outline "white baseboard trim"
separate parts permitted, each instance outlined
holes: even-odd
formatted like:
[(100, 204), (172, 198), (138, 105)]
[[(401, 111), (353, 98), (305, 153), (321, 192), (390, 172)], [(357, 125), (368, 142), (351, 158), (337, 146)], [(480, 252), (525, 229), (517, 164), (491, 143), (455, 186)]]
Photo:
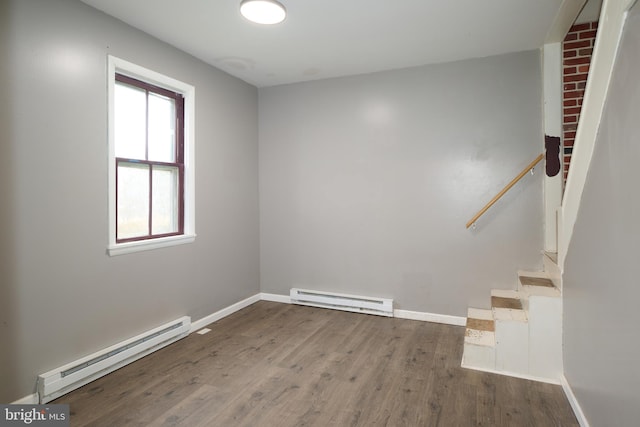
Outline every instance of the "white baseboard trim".
[(275, 302), (290, 304), (291, 304), (291, 299), (289, 295), (283, 295), (267, 293), (260, 293), (260, 300)]
[(260, 294), (256, 294), (252, 296), (227, 307), (196, 321), (191, 323), (190, 333), (194, 332), (204, 327), (209, 324), (228, 316), (260, 300)]
[(11, 403), (14, 404), (38, 404), (39, 402), (39, 397), (38, 393), (33, 393), (35, 394), (28, 395), (24, 397), (13, 402)]
[(470, 366), (467, 366), (462, 362), (461, 367), (472, 370), (490, 373), (518, 378), (528, 380), (540, 382), (557, 385), (561, 385), (561, 381), (558, 379), (542, 377), (505, 371), (501, 371)]
[[(395, 309), (394, 312), (394, 317), (411, 320), (416, 320), (437, 323), (460, 326), (466, 326), (466, 318), (457, 316), (446, 315)], [(268, 293), (260, 293), (260, 300), (290, 304), (291, 304), (291, 299), (289, 295), (284, 295)]]
[(565, 376), (563, 374), (560, 379), (561, 384), (565, 394), (581, 427), (591, 427), (586, 417), (583, 412), (581, 407), (568, 382)]
[(405, 319), (423, 321), (450, 325), (461, 326), (466, 326), (466, 317), (455, 316), (413, 311), (395, 309), (394, 312), (394, 317)]

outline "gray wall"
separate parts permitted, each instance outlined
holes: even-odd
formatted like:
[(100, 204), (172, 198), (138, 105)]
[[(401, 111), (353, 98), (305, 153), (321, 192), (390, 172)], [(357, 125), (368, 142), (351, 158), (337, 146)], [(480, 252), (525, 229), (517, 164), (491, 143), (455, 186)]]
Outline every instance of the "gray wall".
[[(1, 93), (0, 218), (0, 286), (0, 402), (8, 402), (34, 392), (36, 375), (185, 314), (196, 320), (259, 292), (258, 195), (258, 90), (75, 0), (7, 0), (0, 2), (0, 89)], [(112, 54), (196, 86), (196, 243), (112, 258), (105, 254), (107, 242), (107, 54)]]
[(636, 83), (640, 71), (640, 7), (635, 6), (628, 18), (606, 105), (571, 242), (567, 254), (563, 279), (564, 297), (564, 361), (565, 375), (589, 421), (592, 426), (636, 426), (640, 417), (640, 401), (638, 394), (640, 383), (640, 365), (637, 360), (640, 349), (638, 327), (640, 323), (638, 265), (640, 250), (640, 196), (636, 171), (640, 157), (640, 86)]
[(543, 232), (542, 199), (542, 167), (535, 176), (528, 176), (478, 222), (477, 230), (465, 230), (465, 223), (524, 167), (542, 151), (541, 70), (539, 51), (521, 53), (344, 78), (259, 89), (261, 290), (286, 295), (291, 287), (298, 287), (394, 298), (397, 308), (452, 315), (465, 316), (467, 305), (488, 306), (491, 287), (515, 287), (517, 268), (540, 269)]

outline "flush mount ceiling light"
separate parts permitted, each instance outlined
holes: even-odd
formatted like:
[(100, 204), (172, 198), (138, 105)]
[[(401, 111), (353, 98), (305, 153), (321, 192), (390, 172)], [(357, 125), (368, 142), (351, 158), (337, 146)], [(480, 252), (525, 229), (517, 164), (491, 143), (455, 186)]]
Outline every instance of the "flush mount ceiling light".
[(240, 5), (240, 12), (246, 19), (259, 24), (276, 24), (282, 22), (286, 16), (286, 9), (282, 4), (275, 0), (243, 0)]

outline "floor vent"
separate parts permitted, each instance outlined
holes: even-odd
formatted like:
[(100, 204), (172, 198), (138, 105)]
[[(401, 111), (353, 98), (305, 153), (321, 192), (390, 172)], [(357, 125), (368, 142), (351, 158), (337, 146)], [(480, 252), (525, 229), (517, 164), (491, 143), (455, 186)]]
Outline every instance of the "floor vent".
[(347, 311), (393, 317), (393, 300), (389, 299), (370, 297), (366, 297), (335, 293), (322, 292), (295, 288), (292, 288), (290, 292), (291, 303), (296, 304)]
[(189, 334), (191, 322), (189, 317), (183, 317), (132, 338), (73, 362), (38, 376), (37, 385), (40, 403), (47, 403), (63, 395), (163, 347), (168, 345)]

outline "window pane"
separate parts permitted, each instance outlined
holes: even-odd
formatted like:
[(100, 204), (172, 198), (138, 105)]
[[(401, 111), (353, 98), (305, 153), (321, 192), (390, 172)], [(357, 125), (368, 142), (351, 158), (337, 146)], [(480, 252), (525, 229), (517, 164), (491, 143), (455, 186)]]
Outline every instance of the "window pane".
[(115, 83), (115, 120), (114, 124), (115, 130), (114, 136), (115, 146), (115, 153), (116, 157), (139, 159), (145, 160), (146, 132), (146, 91), (141, 89), (122, 84)]
[(179, 172), (177, 167), (162, 167), (154, 165), (152, 175), (152, 210), (153, 214), (152, 219), (152, 234), (159, 234), (179, 232), (178, 225), (178, 192)]
[(148, 156), (151, 161), (175, 162), (175, 100), (153, 93), (149, 93), (149, 141)]
[(149, 166), (120, 162), (117, 169), (117, 239), (145, 236), (149, 234)]

